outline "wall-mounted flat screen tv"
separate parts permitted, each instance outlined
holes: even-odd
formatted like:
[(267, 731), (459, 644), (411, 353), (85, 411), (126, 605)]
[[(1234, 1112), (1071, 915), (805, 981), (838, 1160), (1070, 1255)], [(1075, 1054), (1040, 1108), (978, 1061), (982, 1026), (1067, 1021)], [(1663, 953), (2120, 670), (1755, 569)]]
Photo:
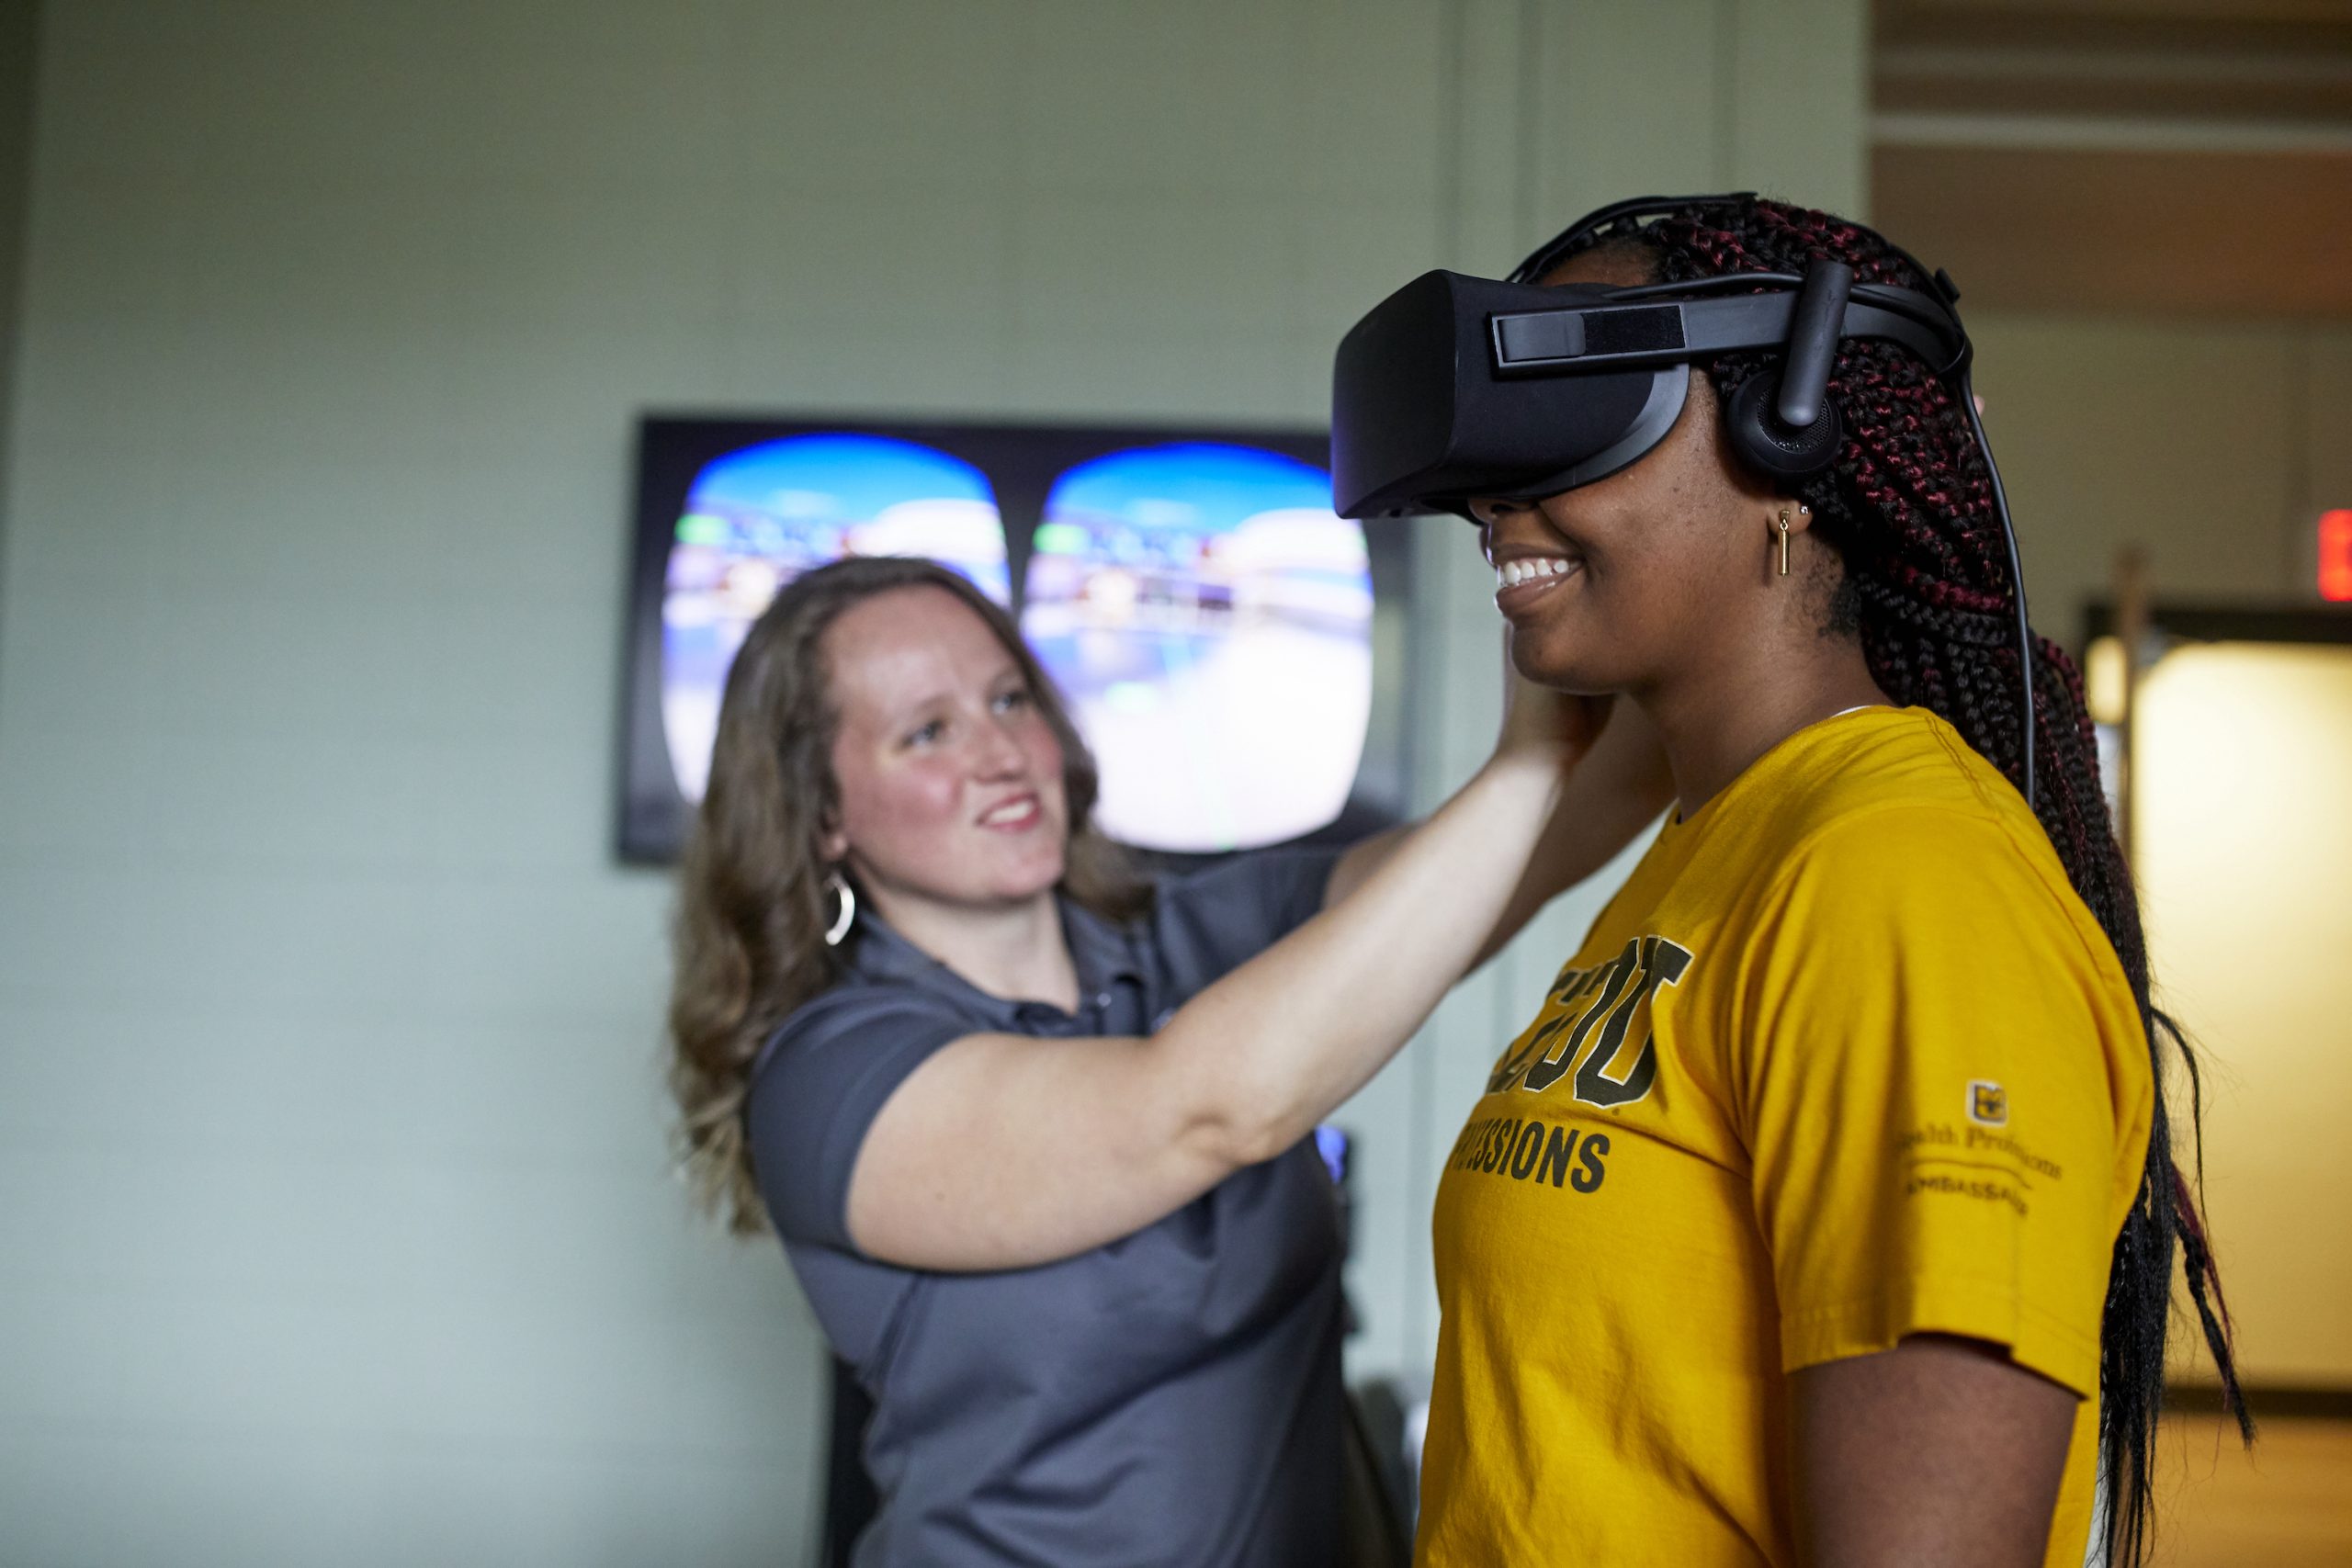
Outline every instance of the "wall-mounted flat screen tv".
[(753, 620), (793, 576), (845, 555), (924, 555), (955, 568), (1010, 611), (1066, 699), (1102, 770), (1096, 823), (1114, 838), (1159, 855), (1196, 856), (1363, 831), (1400, 817), (1409, 790), (1405, 750), (1412, 589), (1408, 542), (1399, 523), (1356, 524), (1331, 513), (1327, 437), (1306, 431), (649, 417), (640, 425), (623, 723), (618, 847), (625, 860), (673, 860), (703, 791), (727, 669)]

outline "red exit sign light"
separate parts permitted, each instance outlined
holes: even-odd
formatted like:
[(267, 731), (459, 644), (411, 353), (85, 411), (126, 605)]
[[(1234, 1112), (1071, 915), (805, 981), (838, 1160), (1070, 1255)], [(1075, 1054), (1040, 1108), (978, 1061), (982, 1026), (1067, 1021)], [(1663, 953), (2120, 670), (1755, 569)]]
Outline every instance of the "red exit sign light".
[(2318, 521), (2318, 587), (2323, 598), (2337, 602), (2352, 602), (2352, 509), (2335, 509), (2323, 513)]

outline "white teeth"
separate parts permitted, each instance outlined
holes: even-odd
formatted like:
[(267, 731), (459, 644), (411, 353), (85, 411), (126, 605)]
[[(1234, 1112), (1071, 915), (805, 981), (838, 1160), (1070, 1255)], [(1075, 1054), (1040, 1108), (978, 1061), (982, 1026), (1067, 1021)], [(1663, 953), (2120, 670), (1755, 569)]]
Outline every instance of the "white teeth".
[(1569, 574), (1571, 565), (1562, 558), (1508, 561), (1498, 569), (1498, 584), (1505, 589), (1546, 577), (1563, 577)]

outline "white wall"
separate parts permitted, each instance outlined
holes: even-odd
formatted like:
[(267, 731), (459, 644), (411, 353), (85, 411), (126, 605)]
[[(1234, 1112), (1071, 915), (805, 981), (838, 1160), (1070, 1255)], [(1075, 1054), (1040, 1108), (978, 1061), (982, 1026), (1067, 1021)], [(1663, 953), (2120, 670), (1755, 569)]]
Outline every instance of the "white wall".
[[(667, 1169), (657, 1058), (668, 887), (606, 852), (629, 434), (645, 407), (1318, 421), (1330, 346), (1365, 304), (1431, 264), (1494, 269), (1583, 205), (1633, 190), (1758, 183), (1849, 209), (1862, 198), (1860, 2), (1546, 5), (1532, 0), (592, 0), (318, 6), (293, 0), (74, 0), (45, 17), (0, 582), (0, 1563), (775, 1562), (806, 1548), (819, 1450), (820, 1345), (773, 1247), (732, 1247), (691, 1224)], [(1358, 1370), (1419, 1376), (1434, 1337), (1424, 1230), (1435, 1166), (1479, 1075), (1582, 921), (1566, 911), (1470, 987), (1349, 1113), (1364, 1150)], [(1421, 793), (1432, 799), (1483, 753), (1498, 695), (1489, 583), (1462, 537), (1428, 532)]]

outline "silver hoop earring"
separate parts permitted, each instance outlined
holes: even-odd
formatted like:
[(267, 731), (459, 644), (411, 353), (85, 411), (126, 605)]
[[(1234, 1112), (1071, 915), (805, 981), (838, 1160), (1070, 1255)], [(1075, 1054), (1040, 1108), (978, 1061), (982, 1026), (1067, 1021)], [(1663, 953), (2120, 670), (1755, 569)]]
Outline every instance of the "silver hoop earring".
[(824, 937), (827, 947), (838, 946), (850, 931), (856, 914), (856, 901), (854, 891), (839, 872), (830, 873), (825, 886), (838, 897), (839, 905), (838, 913)]

